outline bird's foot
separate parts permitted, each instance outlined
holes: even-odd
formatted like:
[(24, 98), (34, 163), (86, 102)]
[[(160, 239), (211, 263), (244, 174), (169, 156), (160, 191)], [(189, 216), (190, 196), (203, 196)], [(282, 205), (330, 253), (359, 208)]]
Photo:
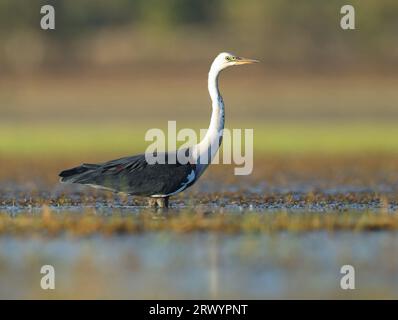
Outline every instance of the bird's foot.
[(157, 205), (156, 198), (149, 198), (148, 201), (148, 205), (149, 207), (153, 207), (153, 208), (157, 207)]
[(149, 207), (150, 207), (157, 208), (155, 207), (162, 208), (168, 208), (169, 204), (169, 198), (167, 197), (164, 197), (160, 198), (149, 198), (148, 203)]
[(167, 197), (163, 197), (165, 198), (157, 198), (156, 201), (159, 208), (168, 208), (169, 204), (169, 198)]

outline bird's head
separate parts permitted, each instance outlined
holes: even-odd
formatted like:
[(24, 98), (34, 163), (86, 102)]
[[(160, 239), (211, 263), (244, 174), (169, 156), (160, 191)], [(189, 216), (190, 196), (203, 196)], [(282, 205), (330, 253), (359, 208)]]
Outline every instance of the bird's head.
[(219, 69), (217, 70), (222, 70), (231, 66), (241, 65), (246, 64), (251, 64), (259, 62), (258, 60), (250, 59), (238, 56), (235, 55), (231, 53), (223, 52), (218, 55), (215, 59), (212, 65), (212, 67)]

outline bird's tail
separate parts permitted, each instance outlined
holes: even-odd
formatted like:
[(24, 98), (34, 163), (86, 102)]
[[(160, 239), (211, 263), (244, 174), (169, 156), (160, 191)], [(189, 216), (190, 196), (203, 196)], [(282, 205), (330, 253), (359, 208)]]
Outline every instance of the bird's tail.
[(60, 181), (60, 182), (79, 183), (83, 182), (87, 176), (97, 169), (98, 169), (99, 165), (95, 164), (83, 164), (80, 166), (65, 170), (59, 173)]

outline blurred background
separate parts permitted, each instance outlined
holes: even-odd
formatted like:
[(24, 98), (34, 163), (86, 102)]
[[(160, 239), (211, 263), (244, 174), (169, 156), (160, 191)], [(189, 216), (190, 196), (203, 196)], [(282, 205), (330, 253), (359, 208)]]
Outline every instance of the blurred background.
[[(300, 1), (293, 7), (288, 0), (223, 0), (219, 1), (171, 0), (116, 0), (46, 1), (3, 0), (0, 4), (0, 151), (3, 155), (48, 153), (63, 155), (76, 151), (88, 153), (109, 152), (116, 155), (145, 148), (144, 135), (147, 129), (155, 127), (166, 128), (168, 120), (176, 120), (179, 127), (207, 128), (210, 115), (210, 104), (207, 92), (206, 79), (209, 65), (218, 52), (227, 51), (261, 60), (259, 65), (230, 70), (222, 75), (221, 84), (227, 112), (227, 128), (255, 128), (255, 146), (259, 152), (391, 152), (398, 151), (395, 122), (398, 116), (397, 74), (398, 70), (398, 3), (393, 0), (369, 1), (349, 1), (356, 8), (356, 30), (343, 31), (340, 27), (340, 9), (347, 1), (322, 2), (315, 0)], [(46, 4), (54, 5), (56, 13), (56, 30), (43, 31), (40, 27), (40, 7)]]
[[(288, 0), (234, 0), (230, 1), (160, 0), (71, 1), (3, 0), (0, 5), (0, 151), (3, 159), (27, 154), (31, 158), (65, 157), (86, 154), (89, 160), (98, 160), (98, 155), (115, 156), (141, 151), (149, 144), (144, 141), (145, 131), (155, 127), (166, 129), (168, 120), (177, 120), (177, 127), (207, 128), (210, 115), (210, 103), (207, 91), (206, 78), (211, 61), (222, 50), (261, 60), (261, 64), (229, 70), (222, 75), (221, 86), (227, 110), (227, 128), (255, 128), (255, 154), (297, 153), (397, 153), (398, 147), (396, 120), (398, 116), (398, 81), (397, 2), (392, 0), (372, 1), (350, 1), (356, 11), (356, 30), (342, 30), (340, 26), (340, 9), (347, 1), (320, 2), (315, 0), (301, 1), (293, 7)], [(51, 3), (55, 9), (56, 30), (40, 29), (40, 7)]]
[[(356, 31), (343, 31), (340, 27), (340, 9), (348, 1), (334, 1), (325, 4), (315, 0), (300, 1), (294, 8), (288, 0), (227, 0), (212, 1), (180, 0), (116, 0), (111, 2), (104, 0), (81, 0), (79, 4), (64, 0), (46, 1), (3, 0), (0, 7), (2, 46), (1, 44), (2, 72), (72, 70), (79, 71), (83, 69), (126, 72), (132, 70), (139, 65), (153, 72), (160, 66), (175, 64), (172, 69), (189, 65), (198, 67), (209, 62), (216, 53), (222, 50), (232, 49), (260, 57), (267, 71), (290, 72), (299, 70), (308, 72), (353, 71), (384, 71), (393, 72), (398, 67), (397, 56), (398, 47), (396, 41), (398, 4), (392, 0), (359, 2), (355, 0), (349, 2), (356, 10)], [(39, 28), (40, 6), (51, 3), (56, 9), (56, 31), (45, 32)]]

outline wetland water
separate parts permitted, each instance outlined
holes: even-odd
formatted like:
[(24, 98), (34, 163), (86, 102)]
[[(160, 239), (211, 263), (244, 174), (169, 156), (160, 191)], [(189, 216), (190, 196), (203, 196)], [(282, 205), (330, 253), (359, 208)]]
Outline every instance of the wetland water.
[[(0, 298), (288, 298), (398, 298), (398, 219), (396, 215), (398, 207), (397, 162), (395, 158), (389, 162), (352, 160), (323, 165), (320, 161), (312, 163), (297, 160), (284, 167), (283, 161), (267, 162), (249, 179), (242, 177), (237, 178), (216, 170), (193, 188), (172, 200), (172, 208), (166, 213), (148, 212), (141, 200), (79, 187), (58, 185), (55, 181), (32, 183), (24, 174), (24, 182), (9, 177), (5, 171), (0, 188)], [(56, 289), (45, 291), (40, 288), (40, 267), (47, 264), (55, 267)], [(355, 290), (342, 290), (340, 267), (348, 264), (355, 268)]]
[[(308, 204), (304, 194), (291, 192), (287, 195), (281, 193), (263, 203), (259, 203), (256, 195), (248, 195), (244, 202), (240, 203), (229, 193), (210, 200), (203, 195), (202, 202), (194, 205), (177, 200), (173, 202), (173, 208), (166, 212), (150, 211), (150, 220), (163, 222), (189, 211), (189, 221), (199, 214), (212, 221), (221, 216), (242, 220), (247, 226), (232, 232), (224, 232), (224, 226), (211, 227), (193, 226), (188, 230), (180, 229), (188, 222), (182, 219), (159, 229), (148, 227), (129, 232), (116, 227), (108, 232), (106, 228), (90, 229), (97, 219), (137, 219), (146, 214), (143, 206), (125, 205), (119, 200), (107, 200), (106, 195), (100, 194), (89, 200), (83, 200), (84, 194), (69, 194), (64, 206), (51, 205), (47, 208), (56, 219), (71, 216), (82, 221), (89, 210), (92, 221), (82, 226), (65, 223), (53, 234), (48, 234), (50, 227), (37, 228), (32, 231), (23, 231), (26, 226), (42, 219), (44, 210), (35, 203), (22, 205), (23, 198), (1, 208), (0, 215), (16, 221), (24, 217), (28, 219), (0, 236), (0, 298), (160, 298), (251, 298), (255, 299), (274, 298), (398, 298), (398, 233), (382, 226), (375, 231), (355, 230), (355, 226), (349, 230), (328, 230), (327, 226), (304, 232), (294, 232), (294, 222), (278, 232), (259, 231), (242, 218), (250, 215), (268, 218), (271, 224), (284, 207), (289, 222), (293, 216), (298, 221), (307, 214), (329, 217), (362, 215), (366, 211), (368, 215), (395, 217), (396, 203), (384, 204), (369, 193), (357, 193), (355, 198), (348, 201), (347, 197), (337, 194), (330, 199), (324, 193), (316, 195), (318, 200)], [(56, 290), (45, 291), (40, 288), (40, 267), (48, 264), (55, 268), (56, 278)], [(340, 290), (340, 268), (346, 264), (354, 266), (356, 274), (356, 290)], [(76, 236), (68, 232), (68, 228), (73, 230), (81, 228), (83, 233)], [(251, 224), (265, 223), (260, 220)]]
[[(302, 234), (280, 233), (273, 235), (228, 235), (205, 233), (197, 233), (178, 235), (165, 232), (111, 237), (95, 236), (82, 239), (63, 237), (52, 239), (33, 238), (28, 241), (5, 236), (0, 238), (0, 298), (7, 298), (261, 298), (398, 298), (397, 256), (398, 235), (387, 232), (353, 233), (349, 232), (338, 232), (331, 234), (322, 231)], [(56, 271), (56, 289), (52, 291), (40, 290), (40, 267), (45, 264), (52, 264)], [(354, 265), (356, 272), (356, 290), (346, 291), (340, 289), (340, 267), (345, 264)]]

